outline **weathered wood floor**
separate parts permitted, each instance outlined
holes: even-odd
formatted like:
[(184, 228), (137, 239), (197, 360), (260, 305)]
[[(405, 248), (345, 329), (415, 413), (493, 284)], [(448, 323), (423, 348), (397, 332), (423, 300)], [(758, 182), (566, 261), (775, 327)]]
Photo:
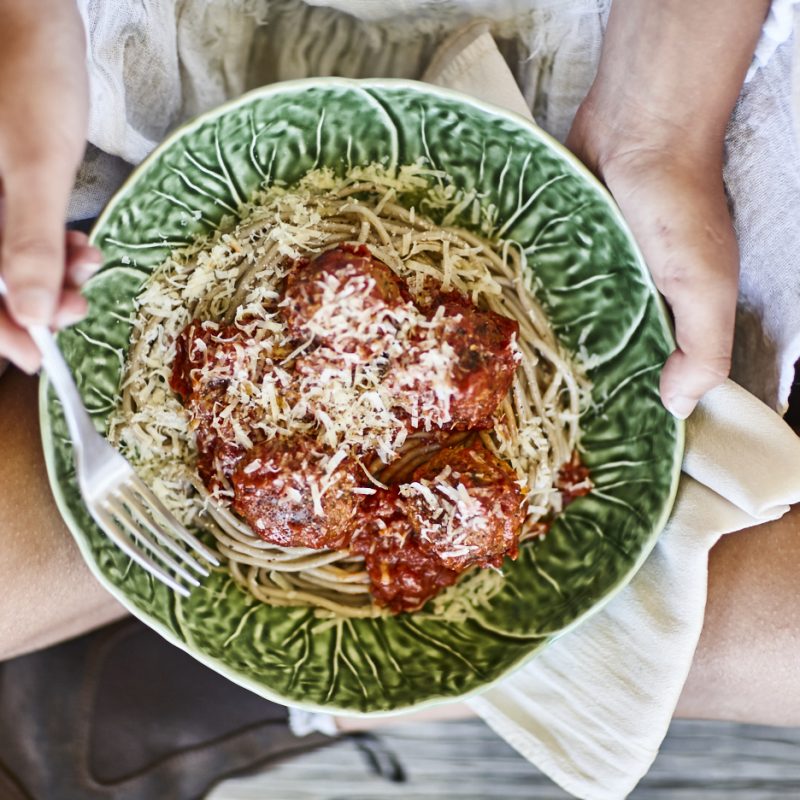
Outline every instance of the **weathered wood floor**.
[[(440, 800), (566, 800), (570, 798), (478, 720), (386, 726), (373, 737), (349, 739), (312, 753), (251, 778), (228, 781), (213, 791), (206, 800)], [(800, 800), (800, 730), (715, 723), (675, 722), (657, 760), (629, 800)]]

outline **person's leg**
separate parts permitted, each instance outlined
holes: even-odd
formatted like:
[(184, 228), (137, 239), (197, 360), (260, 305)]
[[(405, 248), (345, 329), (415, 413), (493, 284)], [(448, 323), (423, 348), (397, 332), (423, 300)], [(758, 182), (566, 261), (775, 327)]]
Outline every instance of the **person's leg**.
[(44, 465), (38, 420), (38, 380), (10, 368), (0, 379), (0, 424), (2, 428), (2, 457), (0, 461), (0, 587), (0, 660), (72, 637), (123, 616), (126, 612), (97, 582), (84, 564), (76, 545), (61, 519), (50, 490)]
[(780, 725), (800, 725), (800, 552), (800, 506), (796, 506), (780, 520), (724, 537), (712, 551), (709, 564), (709, 592), (704, 626), (690, 673), (675, 716)]

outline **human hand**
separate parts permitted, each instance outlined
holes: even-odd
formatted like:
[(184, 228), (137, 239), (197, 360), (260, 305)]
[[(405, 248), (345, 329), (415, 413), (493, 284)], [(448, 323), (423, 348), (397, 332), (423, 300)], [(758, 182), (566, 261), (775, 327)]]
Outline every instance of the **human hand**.
[(16, 0), (0, 0), (2, 31), (0, 57), (0, 272), (9, 289), (5, 307), (0, 307), (0, 352), (30, 373), (38, 369), (39, 352), (24, 330), (25, 325), (38, 324), (58, 327), (76, 322), (86, 313), (86, 302), (77, 288), (100, 264), (101, 256), (82, 233), (64, 231), (69, 196), (85, 145), (88, 108), (83, 26), (74, 3), (69, 0), (42, 0), (36, 3), (21, 3)]
[(667, 360), (661, 373), (660, 392), (665, 407), (678, 418), (687, 417), (705, 392), (724, 381), (729, 374), (738, 285), (738, 248), (722, 180), (721, 153), (693, 152), (675, 131), (669, 132), (676, 138), (671, 142), (663, 140), (664, 126), (659, 124), (660, 134), (643, 141), (617, 141), (618, 145), (598, 159), (593, 144), (603, 127), (588, 106), (579, 112), (567, 144), (603, 180), (616, 200), (641, 249), (657, 287), (669, 305), (674, 316), (677, 348)]
[(662, 371), (660, 388), (663, 404), (678, 418), (687, 418), (703, 394), (726, 379), (730, 365), (738, 281), (738, 249), (722, 180), (723, 149), (726, 124), (741, 88), (770, 0), (717, 0), (712, 5), (691, 0), (613, 0), (597, 76), (577, 115), (566, 144), (604, 181), (615, 198), (641, 248), (657, 286), (671, 307), (675, 322), (677, 349), (670, 355)]

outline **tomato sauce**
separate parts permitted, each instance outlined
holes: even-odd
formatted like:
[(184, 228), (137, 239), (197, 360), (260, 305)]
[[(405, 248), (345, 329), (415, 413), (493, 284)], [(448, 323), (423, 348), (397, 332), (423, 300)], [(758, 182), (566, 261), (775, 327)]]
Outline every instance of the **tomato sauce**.
[(593, 488), (589, 469), (581, 462), (579, 453), (575, 450), (570, 461), (563, 465), (560, 470), (555, 484), (561, 493), (562, 501), (562, 508), (566, 508), (574, 500), (590, 493)]

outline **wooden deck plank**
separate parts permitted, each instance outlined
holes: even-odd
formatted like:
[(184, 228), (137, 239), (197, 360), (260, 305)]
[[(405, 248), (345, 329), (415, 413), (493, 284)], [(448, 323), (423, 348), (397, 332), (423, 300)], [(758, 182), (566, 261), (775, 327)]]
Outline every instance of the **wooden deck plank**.
[[(478, 720), (389, 725), (373, 738), (344, 740), (250, 778), (227, 781), (210, 794), (207, 800), (440, 800), (565, 800), (569, 797)], [(673, 724), (657, 761), (629, 800), (800, 800), (800, 729), (785, 729), (717, 723), (680, 721)]]

